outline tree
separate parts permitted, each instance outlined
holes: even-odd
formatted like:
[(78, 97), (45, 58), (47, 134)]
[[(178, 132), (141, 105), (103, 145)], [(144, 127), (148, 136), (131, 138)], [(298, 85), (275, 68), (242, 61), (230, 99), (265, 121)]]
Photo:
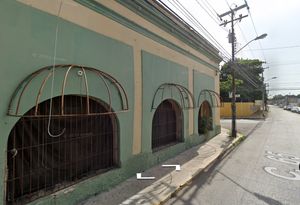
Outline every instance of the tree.
[(278, 100), (283, 99), (286, 97), (280, 94), (277, 95), (276, 94), (273, 98), (274, 100)]
[[(243, 101), (251, 101), (258, 100), (262, 99), (263, 79), (260, 75), (264, 72), (262, 65), (264, 62), (257, 59), (237, 59), (235, 64), (236, 74), (236, 79), (237, 79), (236, 83), (240, 81), (241, 82), (236, 88), (237, 93), (241, 95), (240, 100)], [(220, 87), (220, 93), (222, 98), (226, 101), (231, 101), (228, 97), (228, 91), (232, 89), (226, 85), (232, 80), (231, 71), (232, 71), (228, 63), (227, 63), (222, 66), (221, 70)], [(264, 88), (264, 92), (266, 92), (265, 90)]]
[[(225, 80), (221, 80), (220, 83), (220, 94), (224, 102), (225, 101), (230, 101), (229, 95), (230, 94), (228, 93), (232, 91), (232, 75), (228, 75)], [(243, 83), (243, 81), (239, 79), (236, 79), (235, 82), (237, 88), (239, 88)]]

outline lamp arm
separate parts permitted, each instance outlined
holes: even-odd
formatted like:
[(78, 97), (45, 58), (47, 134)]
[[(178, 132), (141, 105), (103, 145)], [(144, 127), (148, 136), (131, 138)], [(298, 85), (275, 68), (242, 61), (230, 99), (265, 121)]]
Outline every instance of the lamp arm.
[(250, 41), (237, 51), (234, 53), (237, 54), (239, 52), (248, 45), (255, 40), (257, 39), (253, 39)]

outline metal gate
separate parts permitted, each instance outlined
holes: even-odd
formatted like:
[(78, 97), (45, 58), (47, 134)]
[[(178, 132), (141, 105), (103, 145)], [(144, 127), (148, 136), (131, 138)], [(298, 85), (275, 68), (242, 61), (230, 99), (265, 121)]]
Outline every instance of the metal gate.
[[(87, 177), (104, 172), (117, 166), (119, 158), (119, 153), (117, 119), (115, 115), (110, 112), (108, 106), (98, 100), (90, 98), (87, 102), (86, 96), (64, 95), (64, 113), (67, 115), (60, 115), (61, 111), (61, 97), (56, 97), (52, 99), (52, 111), (49, 113), (50, 100), (44, 101), (38, 105), (38, 112), (36, 116), (36, 106), (26, 113), (17, 123), (12, 130), (9, 136), (7, 151), (7, 161), (8, 173), (6, 186), (7, 186), (6, 200), (8, 204), (29, 202), (39, 197), (44, 196), (71, 185)], [(86, 107), (89, 107), (89, 114), (86, 114)], [(49, 114), (53, 116), (49, 119)]]
[(181, 109), (175, 101), (173, 100), (167, 99), (169, 100), (164, 100), (157, 108), (154, 115), (152, 125), (152, 149), (155, 149), (178, 142), (178, 141), (182, 141), (182, 113)]

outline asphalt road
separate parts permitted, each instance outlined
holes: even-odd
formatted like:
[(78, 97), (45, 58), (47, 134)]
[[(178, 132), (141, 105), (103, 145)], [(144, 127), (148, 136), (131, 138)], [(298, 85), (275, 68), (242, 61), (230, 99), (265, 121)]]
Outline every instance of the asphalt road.
[[(236, 123), (237, 131), (245, 136), (249, 135), (252, 131), (253, 132), (256, 127), (262, 120), (255, 120), (241, 119), (237, 119)], [(231, 128), (231, 119), (222, 119), (221, 122), (221, 126), (225, 128), (230, 130)]]
[(271, 107), (269, 117), (256, 128), (248, 137), (248, 138), (226, 157), (218, 161), (178, 193), (165, 204), (170, 205), (252, 205), (259, 205), (263, 204), (276, 205), (300, 205), (300, 172), (298, 167), (300, 160), (300, 115), (286, 111), (276, 107)]

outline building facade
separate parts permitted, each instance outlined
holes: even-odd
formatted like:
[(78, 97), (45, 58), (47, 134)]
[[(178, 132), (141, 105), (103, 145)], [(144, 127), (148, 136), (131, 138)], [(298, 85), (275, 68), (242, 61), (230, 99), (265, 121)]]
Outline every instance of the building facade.
[(4, 0), (0, 3), (1, 27), (0, 35), (1, 87), (1, 107), (0, 171), (3, 185), (0, 189), (0, 197), (3, 204), (29, 203), (34, 204), (75, 204), (95, 194), (115, 186), (122, 181), (214, 136), (220, 132), (219, 89), (219, 80), (218, 65), (221, 60), (216, 49), (201, 36), (173, 13), (154, 1), (94, 0), (55, 0), (51, 1), (21, 0), (16, 1)]

